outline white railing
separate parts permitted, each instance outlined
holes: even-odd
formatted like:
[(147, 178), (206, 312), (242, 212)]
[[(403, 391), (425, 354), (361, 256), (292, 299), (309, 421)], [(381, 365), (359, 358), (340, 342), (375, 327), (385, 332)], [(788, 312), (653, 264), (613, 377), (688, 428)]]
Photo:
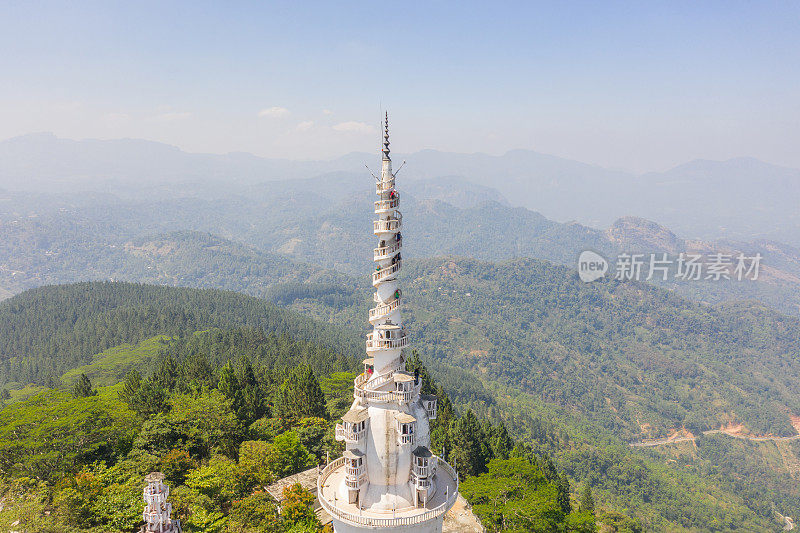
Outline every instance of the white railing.
[(364, 437), (366, 430), (362, 430), (356, 431), (346, 429), (342, 424), (336, 424), (335, 431), (335, 440), (340, 441), (351, 443), (355, 443), (360, 441)]
[(415, 440), (414, 435), (415, 437), (414, 433), (410, 433), (412, 434), (402, 434), (399, 436), (399, 440), (400, 444), (413, 444)]
[(349, 490), (350, 489), (358, 489), (366, 480), (366, 474), (356, 478), (346, 477), (345, 482)]
[(363, 373), (358, 376), (355, 381), (355, 386), (363, 388), (364, 383), (368, 383), (370, 388), (374, 389), (379, 387), (391, 380), (395, 372), (400, 369), (399, 365), (398, 367), (385, 374), (378, 375), (369, 379), (370, 377)]
[(377, 248), (374, 249), (374, 259), (375, 261), (388, 258), (400, 250), (402, 246), (402, 242), (398, 241), (391, 245)]
[(359, 478), (363, 477), (365, 473), (365, 469), (363, 465), (357, 466), (358, 467), (353, 467), (349, 464), (346, 463), (346, 476), (350, 478)]
[(346, 461), (343, 457), (328, 464), (323, 470), (318, 478), (318, 499), (323, 509), (337, 519), (356, 525), (371, 527), (388, 527), (419, 524), (436, 518), (447, 512), (454, 504), (458, 496), (458, 477), (454, 470), (446, 463), (439, 461), (439, 465), (446, 466), (447, 471), (455, 482), (455, 489), (447, 495), (446, 501), (434, 508), (421, 513), (410, 516), (387, 518), (382, 518), (352, 513), (337, 507), (325, 498), (323, 488), (328, 477)]
[[(359, 379), (363, 374), (356, 379), (354, 386), (354, 397), (378, 402), (389, 403), (406, 404), (411, 403), (420, 392), (422, 383), (421, 381), (410, 391), (381, 391), (363, 388), (364, 382)], [(368, 385), (376, 388), (387, 382), (392, 378), (392, 373), (378, 378), (374, 381), (370, 381)]]
[(390, 179), (385, 181), (380, 181), (376, 183), (376, 194), (380, 194), (384, 192), (390, 191), (394, 188), (395, 184), (395, 178)]
[(430, 487), (432, 483), (430, 479), (424, 478), (414, 478), (413, 482), (414, 482), (415, 487), (419, 489), (422, 489)]
[(422, 402), (424, 408), (429, 419), (430, 420), (435, 420), (437, 416), (437, 399), (430, 400), (424, 399)]
[(374, 272), (372, 276), (372, 280), (373, 286), (390, 277), (396, 274), (401, 268), (402, 260), (398, 260), (398, 261), (389, 266)]
[(371, 351), (381, 349), (397, 349), (406, 347), (408, 343), (408, 336), (405, 330), (400, 330), (400, 336), (396, 338), (382, 339), (376, 339), (373, 332), (367, 335), (366, 344), (366, 350)]
[(437, 456), (435, 456), (437, 463), (437, 469), (441, 469), (448, 473), (451, 478), (455, 480), (456, 486), (456, 492), (457, 492), (459, 481), (458, 473), (454, 470), (452, 466), (445, 461), (441, 459)]
[(370, 321), (382, 318), (388, 315), (394, 311), (399, 307), (402, 299), (398, 298), (387, 304), (380, 305), (376, 307), (369, 310), (369, 319)]
[(432, 476), (436, 473), (436, 464), (434, 458), (429, 458), (429, 465), (425, 466), (420, 466), (414, 463), (412, 472), (415, 477), (422, 478), (426, 478)]
[(379, 220), (373, 221), (373, 225), (374, 233), (395, 232), (400, 231), (402, 224), (402, 216), (399, 211), (395, 211), (395, 217), (387, 220)]
[(399, 194), (396, 194), (395, 198), (388, 200), (380, 200), (375, 202), (375, 212), (382, 212), (391, 210), (397, 208), (399, 205)]

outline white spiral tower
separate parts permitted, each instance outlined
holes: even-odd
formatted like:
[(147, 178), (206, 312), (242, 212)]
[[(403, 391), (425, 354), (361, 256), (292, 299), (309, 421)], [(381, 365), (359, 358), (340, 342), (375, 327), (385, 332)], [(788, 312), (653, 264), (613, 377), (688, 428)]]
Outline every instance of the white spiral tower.
[(409, 340), (401, 318), (402, 294), (397, 279), (402, 263), (402, 217), (391, 164), (387, 113), (384, 126), (381, 175), (377, 180), (373, 230), (378, 245), (373, 251), (375, 266), (372, 276), (374, 306), (368, 314), (373, 331), (367, 335), (364, 371), (354, 381), (354, 403), (336, 427), (336, 439), (345, 442), (346, 449), (342, 457), (328, 464), (318, 477), (318, 498), (323, 508), (332, 516), (335, 533), (345, 533), (378, 530), (395, 533), (406, 532), (437, 533), (442, 531), (443, 516), (456, 501), (459, 479), (453, 468), (430, 451), (430, 421), (436, 418), (436, 396), (422, 394), (420, 377), (405, 371), (403, 351)]

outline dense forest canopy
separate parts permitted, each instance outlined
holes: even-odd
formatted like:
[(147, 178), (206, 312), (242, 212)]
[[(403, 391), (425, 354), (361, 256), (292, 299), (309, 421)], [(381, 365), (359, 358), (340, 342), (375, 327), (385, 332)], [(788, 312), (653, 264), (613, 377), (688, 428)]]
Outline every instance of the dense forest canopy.
[(235, 293), (217, 290), (201, 290), (121, 283), (94, 282), (39, 288), (0, 303), (0, 382), (14, 381), (24, 383), (53, 384), (66, 371), (75, 366), (89, 362), (94, 354), (123, 343), (135, 343), (155, 335), (184, 336), (196, 331), (216, 327), (243, 326), (258, 328), (276, 335), (287, 334), (306, 342), (333, 347), (339, 354), (347, 354), (341, 363), (341, 368), (349, 368), (357, 358), (362, 347), (352, 331), (312, 320), (287, 311), (265, 301)]
[[(119, 384), (95, 388), (86, 374), (81, 374), (70, 389), (50, 389), (23, 400), (10, 403), (0, 411), (0, 490), (5, 504), (0, 509), (0, 524), (44, 533), (69, 531), (130, 532), (140, 524), (143, 475), (154, 470), (163, 471), (170, 486), (174, 513), (187, 532), (262, 533), (331, 531), (322, 527), (313, 509), (314, 496), (298, 485), (286, 487), (280, 505), (264, 492), (264, 487), (279, 478), (314, 467), (326, 458), (340, 455), (344, 447), (333, 439), (334, 424), (352, 402), (352, 373), (335, 372), (349, 359), (332, 349), (283, 334), (268, 334), (260, 327), (244, 326), (205, 330), (163, 339), (157, 359), (145, 373), (131, 369)], [(504, 495), (508, 508), (525, 509), (524, 523), (539, 524), (536, 530), (590, 533), (595, 530), (594, 510), (573, 506), (570, 483), (547, 456), (536, 455), (530, 446), (513, 440), (503, 425), (479, 420), (472, 411), (457, 414), (445, 393), (414, 353), (408, 360), (407, 370), (419, 372), (426, 392), (436, 392), (441, 399), (438, 419), (432, 424), (433, 448), (446, 450), (464, 480), (472, 480), (477, 505), (481, 488), (501, 482), (490, 465), (513, 457), (515, 467), (538, 481), (535, 506), (524, 493)], [(477, 513), (492, 531), (515, 531), (485, 513)], [(147, 315), (133, 315), (132, 319), (149, 326)], [(625, 518), (638, 528), (636, 519)], [(125, 286), (134, 291), (143, 287)]]
[[(437, 445), (452, 452), (464, 476), (482, 476), (487, 485), (499, 471), (486, 467), (492, 458), (505, 459), (501, 422), (533, 448), (515, 454), (541, 469), (547, 480), (538, 493), (514, 492), (508, 513), (551, 509), (530, 503), (564, 481), (548, 476), (544, 457), (552, 457), (570, 487), (575, 513), (582, 510), (575, 494), (589, 486), (602, 522), (658, 530), (763, 530), (775, 521), (774, 511), (793, 513), (796, 492), (782, 473), (762, 467), (797, 451), (784, 447), (777, 456), (757, 444), (747, 455), (723, 439), (712, 445), (699, 440), (697, 451), (670, 456), (668, 452), (629, 449), (624, 440), (643, 435), (638, 422), (647, 420), (649, 436), (680, 424), (717, 427), (732, 404), (752, 431), (791, 432), (784, 406), (792, 408), (791, 387), (796, 321), (752, 305), (712, 308), (692, 304), (661, 290), (636, 284), (611, 282), (585, 285), (566, 269), (526, 259), (495, 265), (456, 258), (411, 264), (407, 317), (420, 357), (412, 359), (436, 376), (436, 393), (453, 397), (453, 418), (436, 433)], [(69, 444), (53, 458), (35, 447), (36, 433), (0, 447), (0, 459), (10, 477), (42, 476), (46, 469), (92, 476), (104, 483), (123, 481), (118, 471), (145, 448), (152, 457), (173, 453), (180, 464), (234, 473), (246, 438), (271, 445), (279, 434), (295, 432), (308, 453), (319, 458), (327, 446), (321, 436), (347, 407), (352, 377), (364, 347), (355, 329), (368, 305), (368, 289), (320, 283), (278, 285), (271, 291), (277, 301), (291, 310), (231, 292), (100, 282), (40, 288), (0, 303), (0, 335), (8, 405), (1, 413), (9, 432), (35, 409), (44, 428), (79, 404), (102, 421), (87, 442), (108, 443), (71, 457)], [(235, 515), (226, 500), (211, 504), (181, 503), (184, 512), (228, 523)], [(112, 409), (130, 429), (116, 433), (117, 442), (105, 440), (103, 430), (118, 423), (104, 414), (115, 397), (127, 407)], [(294, 426), (276, 425), (272, 418), (290, 413), (296, 397), (310, 408)], [(199, 409), (217, 425), (195, 433), (184, 422), (198, 415), (188, 409)], [(28, 380), (62, 389), (20, 401)], [(125, 379), (114, 389), (83, 382), (83, 376)], [(102, 461), (110, 470), (73, 473), (68, 466)], [(55, 493), (46, 487), (35, 491), (42, 510), (52, 503)], [(475, 503), (509, 495), (477, 492)], [(163, 463), (153, 460), (131, 468), (137, 472)], [(308, 372), (291, 376), (286, 371), (299, 363)], [(486, 524), (497, 523), (501, 513), (481, 516)], [(330, 322), (320, 323), (295, 312), (327, 317)], [(737, 465), (750, 472), (750, 484), (736, 472)], [(762, 394), (774, 394), (774, 403), (757, 403)], [(324, 410), (319, 390), (307, 378), (312, 374), (324, 393)], [(303, 464), (302, 454), (292, 453), (292, 464)], [(752, 485), (754, 476), (767, 476), (768, 482)], [(515, 463), (521, 477), (535, 475)], [(290, 387), (294, 382), (310, 382), (309, 388)], [(29, 498), (33, 488), (15, 489)], [(221, 402), (227, 411), (207, 410)], [(714, 402), (697, 401), (714, 392)], [(282, 474), (295, 467), (274, 466)]]

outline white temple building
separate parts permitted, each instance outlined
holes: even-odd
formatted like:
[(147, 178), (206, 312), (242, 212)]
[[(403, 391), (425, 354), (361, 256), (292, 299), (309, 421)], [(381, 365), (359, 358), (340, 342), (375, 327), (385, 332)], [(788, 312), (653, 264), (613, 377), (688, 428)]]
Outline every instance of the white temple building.
[(372, 278), (375, 305), (368, 314), (373, 330), (367, 336), (364, 372), (355, 379), (354, 402), (336, 429), (336, 439), (345, 442), (346, 449), (342, 457), (330, 463), (322, 470), (318, 479), (318, 498), (323, 508), (332, 516), (335, 533), (361, 532), (371, 530), (426, 533), (441, 532), (444, 515), (455, 503), (458, 492), (458, 477), (453, 467), (431, 453), (429, 423), (436, 418), (437, 397), (421, 394), (420, 378), (405, 371), (403, 351), (409, 341), (401, 317), (402, 294), (396, 277), (401, 268), (402, 220), (390, 157), (387, 113), (382, 152), (382, 171), (376, 185), (377, 200), (374, 205), (375, 219), (373, 229), (378, 245), (373, 252), (375, 267)]
[(160, 472), (152, 472), (145, 477), (146, 486), (143, 491), (143, 498), (145, 502), (145, 507), (142, 517), (144, 524), (140, 530), (140, 533), (182, 533), (181, 525), (179, 520), (174, 520), (171, 518), (172, 504), (167, 501), (169, 496), (169, 489), (167, 485), (163, 483), (164, 478), (164, 474)]

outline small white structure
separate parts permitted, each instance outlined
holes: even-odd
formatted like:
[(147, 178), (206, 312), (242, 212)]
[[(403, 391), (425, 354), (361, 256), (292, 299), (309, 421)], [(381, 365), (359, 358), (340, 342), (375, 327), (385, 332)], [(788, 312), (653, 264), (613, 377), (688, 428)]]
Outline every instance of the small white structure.
[(182, 533), (180, 521), (171, 519), (172, 505), (167, 501), (169, 494), (169, 487), (163, 483), (164, 474), (160, 472), (152, 472), (145, 477), (146, 486), (143, 491), (143, 498), (146, 503), (142, 518), (145, 523), (140, 530), (140, 533)]
[(372, 254), (376, 265), (372, 275), (375, 305), (368, 314), (373, 329), (365, 341), (368, 358), (364, 360), (364, 372), (355, 379), (354, 402), (336, 429), (336, 439), (345, 442), (346, 450), (343, 456), (327, 465), (318, 478), (318, 498), (322, 507), (332, 516), (335, 533), (350, 533), (377, 530), (389, 532), (441, 533), (444, 514), (455, 504), (458, 493), (458, 475), (451, 466), (431, 453), (429, 424), (436, 416), (436, 396), (420, 394), (421, 384), (419, 377), (405, 371), (402, 350), (408, 343), (407, 333), (403, 326), (400, 310), (402, 294), (396, 278), (401, 268), (402, 220), (390, 157), (387, 113), (385, 125), (381, 175), (376, 184), (375, 220), (372, 228), (379, 243)]

